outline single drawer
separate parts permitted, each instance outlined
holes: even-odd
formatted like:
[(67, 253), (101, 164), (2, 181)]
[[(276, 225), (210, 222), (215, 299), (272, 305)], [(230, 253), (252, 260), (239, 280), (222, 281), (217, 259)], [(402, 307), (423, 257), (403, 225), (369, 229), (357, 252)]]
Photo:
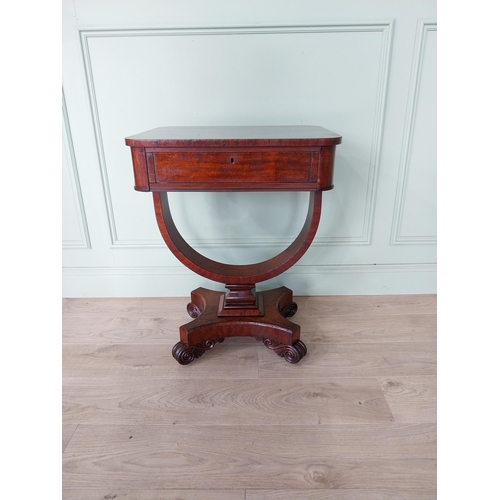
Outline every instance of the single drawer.
[(226, 151), (201, 150), (193, 151), (180, 150), (168, 152), (160, 151), (152, 152), (148, 163), (152, 163), (151, 176), (150, 181), (158, 184), (222, 184), (282, 183), (307, 183), (317, 178), (318, 156), (318, 151), (308, 150), (278, 150), (274, 147), (272, 150), (252, 151), (240, 151), (236, 150)]

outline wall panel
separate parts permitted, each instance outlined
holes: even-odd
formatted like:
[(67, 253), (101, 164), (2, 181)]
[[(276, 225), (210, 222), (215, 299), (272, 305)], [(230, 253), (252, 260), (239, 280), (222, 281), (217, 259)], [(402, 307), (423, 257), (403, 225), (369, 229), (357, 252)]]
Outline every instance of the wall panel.
[(411, 89), (408, 105), (408, 115), (403, 146), (398, 189), (393, 230), (393, 244), (436, 243), (437, 195), (437, 173), (436, 112), (437, 98), (436, 94), (437, 38), (436, 24), (420, 22), (417, 36)]
[[(337, 150), (334, 190), (324, 194), (323, 217), (312, 249), (281, 280), (298, 293), (414, 293), (434, 291), (435, 279), (435, 194), (432, 183), (435, 167), (431, 145), (435, 143), (435, 99), (432, 93), (435, 76), (435, 22), (420, 22), (419, 18), (433, 19), (434, 2), (402, 8), (399, 2), (384, 0), (377, 9), (362, 0), (335, 4), (321, 0), (289, 2), (287, 10), (279, 8), (280, 2), (263, 4), (242, 22), (241, 11), (224, 10), (225, 0), (211, 2), (213, 11), (202, 21), (192, 1), (176, 6), (129, 0), (112, 22), (113, 2), (64, 1), (63, 78), (75, 125), (75, 161), (83, 180), (79, 207), (86, 199), (90, 234), (94, 234), (90, 254), (82, 255), (71, 248), (65, 247), (64, 292), (67, 296), (100, 295), (185, 295), (182, 266), (170, 254), (161, 240), (155, 221), (150, 193), (135, 193), (130, 152), (123, 142), (126, 136), (163, 125), (238, 125), (307, 124), (324, 126), (344, 136)], [(298, 234), (307, 210), (306, 193), (174, 193), (171, 210), (182, 233), (191, 244), (209, 257), (232, 263), (254, 262), (272, 256), (287, 245)], [(167, 286), (154, 285), (151, 276), (157, 269), (159, 276), (173, 276)], [(407, 109), (390, 107), (406, 87)], [(63, 188), (64, 207), (76, 206), (67, 184)], [(312, 285), (319, 268), (328, 279), (319, 287)], [(401, 142), (392, 141), (399, 122), (405, 126)], [(356, 276), (357, 269), (361, 279), (339, 280), (339, 276)], [(420, 264), (426, 273), (412, 281)], [(76, 217), (73, 208), (64, 209), (68, 219)], [(386, 174), (399, 180), (394, 185), (385, 181)], [(245, 12), (251, 3), (244, 1), (238, 3)], [(124, 286), (109, 286), (110, 281), (119, 280)], [(384, 201), (394, 200), (390, 213)], [(424, 142), (430, 146), (423, 152), (418, 146)], [(398, 63), (413, 58), (411, 66)], [(380, 266), (367, 282), (374, 265)], [(76, 230), (74, 220), (65, 226)], [(359, 7), (367, 15), (359, 19)], [(399, 155), (399, 164), (390, 158)], [(388, 275), (376, 286), (385, 271)]]
[(62, 239), (63, 249), (72, 249), (76, 248), (85, 249), (90, 249), (90, 240), (78, 172), (65, 100), (63, 94), (62, 110), (62, 187), (64, 195), (62, 201), (62, 213), (63, 217), (62, 226)]

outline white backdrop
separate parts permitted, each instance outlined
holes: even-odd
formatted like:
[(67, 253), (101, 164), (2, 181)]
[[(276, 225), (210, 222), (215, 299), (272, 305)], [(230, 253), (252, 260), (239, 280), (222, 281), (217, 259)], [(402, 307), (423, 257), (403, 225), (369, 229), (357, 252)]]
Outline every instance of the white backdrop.
[[(298, 295), (436, 293), (436, 35), (435, 2), (303, 0), (297, 1), (188, 0), (181, 2), (144, 0), (63, 0), (63, 294), (67, 297), (102, 296), (185, 296), (198, 286), (222, 289), (184, 268), (167, 249), (156, 226), (151, 194), (135, 192), (130, 151), (123, 138), (162, 125), (320, 125), (344, 136), (336, 154), (334, 190), (324, 193), (322, 220), (315, 241), (304, 257), (284, 275), (261, 285), (262, 289), (284, 284)], [(307, 213), (307, 193), (177, 193), (172, 196), (172, 210), (180, 231), (197, 250), (215, 259), (232, 263), (251, 263), (276, 254), (295, 238)]]

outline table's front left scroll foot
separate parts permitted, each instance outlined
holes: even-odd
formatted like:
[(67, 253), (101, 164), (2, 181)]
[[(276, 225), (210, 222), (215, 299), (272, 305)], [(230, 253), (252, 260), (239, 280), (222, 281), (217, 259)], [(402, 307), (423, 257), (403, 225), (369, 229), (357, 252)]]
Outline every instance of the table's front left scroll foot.
[(201, 356), (208, 350), (212, 349), (216, 343), (220, 343), (224, 341), (224, 338), (215, 338), (217, 339), (208, 340), (188, 347), (181, 341), (175, 344), (172, 350), (172, 355), (181, 365), (185, 365), (189, 364), (193, 361)]
[(294, 364), (299, 362), (307, 353), (307, 349), (304, 343), (300, 340), (296, 341), (293, 345), (288, 345), (284, 344), (268, 339), (263, 339), (262, 341), (267, 348), (271, 349), (279, 356), (284, 358), (288, 362)]

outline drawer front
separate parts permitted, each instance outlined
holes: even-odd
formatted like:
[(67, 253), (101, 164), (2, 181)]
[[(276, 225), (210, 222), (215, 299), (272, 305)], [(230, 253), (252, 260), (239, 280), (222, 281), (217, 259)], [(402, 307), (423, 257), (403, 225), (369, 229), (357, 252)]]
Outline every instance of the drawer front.
[(154, 152), (152, 158), (154, 179), (150, 181), (160, 184), (224, 184), (283, 183), (305, 183), (313, 181), (317, 176), (318, 152), (309, 150), (304, 151), (228, 151), (224, 152), (196, 151)]

